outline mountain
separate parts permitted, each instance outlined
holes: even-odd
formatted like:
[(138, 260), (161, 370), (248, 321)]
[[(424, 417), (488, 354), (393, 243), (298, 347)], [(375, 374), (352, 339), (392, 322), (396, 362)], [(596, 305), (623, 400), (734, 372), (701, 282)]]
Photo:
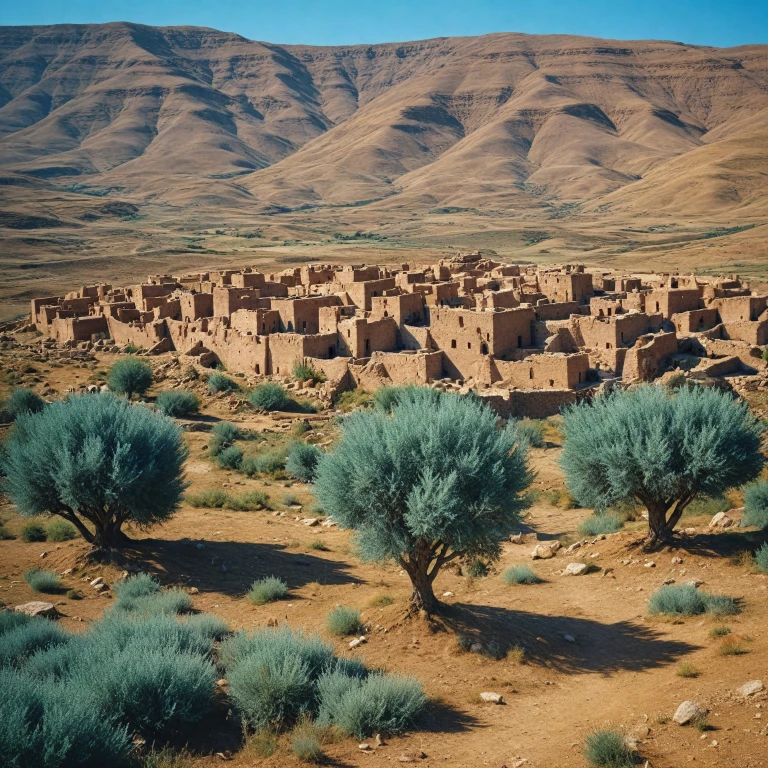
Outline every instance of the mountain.
[[(568, 202), (603, 199), (611, 206), (643, 206), (661, 190), (660, 207), (695, 213), (703, 206), (764, 208), (768, 104), (768, 45), (720, 49), (669, 42), (619, 42), (577, 37), (505, 34), (382, 45), (335, 47), (279, 46), (209, 29), (184, 27), (155, 28), (126, 23), (0, 28), (0, 168), (79, 189), (117, 191), (123, 195), (181, 204), (235, 202), (255, 208), (357, 203), (393, 197), (407, 205), (503, 208), (535, 204), (542, 196)], [(688, 179), (705, 188), (690, 196)]]

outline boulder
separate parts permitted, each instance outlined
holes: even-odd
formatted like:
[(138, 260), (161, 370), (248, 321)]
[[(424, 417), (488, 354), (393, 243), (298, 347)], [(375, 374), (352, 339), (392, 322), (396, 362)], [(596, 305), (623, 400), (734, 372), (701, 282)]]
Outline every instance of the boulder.
[(727, 512), (719, 512), (712, 517), (708, 526), (710, 529), (715, 528), (719, 528), (724, 529), (732, 527), (735, 523), (734, 519), (728, 516)]
[(493, 692), (481, 692), (480, 695), (480, 699), (485, 702), (489, 703), (498, 704), (503, 704), (503, 695)]
[(686, 725), (699, 718), (703, 717), (705, 713), (694, 701), (684, 701), (679, 706), (673, 716), (673, 721), (681, 725)]
[(356, 648), (365, 643), (366, 643), (366, 636), (361, 636), (354, 639), (349, 643), (349, 648), (352, 649)]
[(549, 545), (540, 544), (535, 546), (531, 554), (532, 559), (548, 559), (554, 557), (555, 553)]
[(757, 694), (765, 690), (764, 684), (759, 680), (753, 680), (742, 685), (737, 691), (738, 695), (744, 698)]
[(574, 576), (583, 574), (587, 569), (587, 565), (583, 563), (569, 563), (563, 571), (563, 575), (574, 575)]
[(27, 615), (35, 617), (56, 618), (60, 616), (54, 604), (41, 601), (32, 601), (30, 602), (16, 606), (14, 610)]

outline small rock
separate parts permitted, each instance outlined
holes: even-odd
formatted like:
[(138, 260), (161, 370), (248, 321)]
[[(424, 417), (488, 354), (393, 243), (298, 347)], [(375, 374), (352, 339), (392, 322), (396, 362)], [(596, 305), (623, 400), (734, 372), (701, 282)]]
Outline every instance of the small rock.
[(202, 543), (200, 542), (196, 544), (196, 549), (201, 550), (205, 548), (205, 545)]
[(46, 558), (48, 553), (46, 552), (48, 551), (42, 551), (39, 557), (42, 559)]
[(510, 542), (514, 544), (522, 545), (524, 543), (523, 536), (522, 532), (518, 532), (510, 535)]
[(103, 578), (102, 577), (98, 577), (90, 581), (90, 586), (95, 588), (103, 584), (104, 582)]
[(736, 522), (724, 512), (719, 512), (713, 516), (708, 526), (710, 528), (720, 528), (724, 529), (732, 527)]
[(454, 593), (450, 591), (447, 591), (442, 594), (442, 597), (450, 597), (454, 596)]
[(321, 523), (322, 527), (327, 527), (327, 528), (336, 526), (338, 525), (336, 521), (330, 518), (328, 518)]
[(572, 553), (574, 551), (578, 549), (582, 546), (581, 542), (576, 542), (572, 544), (565, 550), (566, 554)]
[(694, 701), (684, 701), (678, 707), (673, 717), (673, 721), (681, 725), (686, 725), (699, 718), (703, 717), (704, 712)]
[(705, 583), (704, 582), (704, 581), (700, 579), (696, 578), (683, 583), (687, 586), (694, 586), (692, 587), (697, 588)]
[(583, 573), (587, 570), (587, 565), (583, 563), (569, 563), (563, 571), (563, 575), (579, 575)]
[(738, 695), (744, 698), (757, 694), (765, 690), (765, 686), (761, 680), (753, 680), (742, 685), (737, 691)]
[(567, 642), (571, 643), (575, 643), (576, 641), (575, 637), (569, 634), (565, 634), (563, 637)]
[(381, 734), (377, 733), (375, 736), (375, 743), (377, 747), (380, 747), (385, 745), (384, 739), (382, 738)]
[(550, 549), (554, 552), (556, 552), (560, 550), (562, 545), (561, 544), (557, 539), (549, 544)]
[(199, 594), (199, 589), (195, 587), (191, 587), (188, 591), (191, 595)]
[(474, 653), (481, 653), (483, 649), (483, 644), (479, 642), (475, 642), (470, 645), (470, 651)]
[(366, 743), (361, 743), (358, 745), (358, 749), (364, 751), (368, 751), (371, 749), (370, 744)]
[(487, 703), (500, 704), (504, 704), (502, 695), (494, 692), (481, 692), (480, 695), (481, 700)]
[(653, 561), (649, 561), (645, 563), (644, 562), (644, 567), (649, 568), (654, 568), (656, 567), (656, 563)]
[(311, 527), (315, 526), (319, 524), (319, 519), (315, 517), (316, 518), (307, 518), (302, 520), (303, 524), (309, 527)]
[(61, 573), (62, 576), (68, 576), (68, 575), (72, 574), (73, 570), (72, 568), (68, 568), (64, 570)]
[(229, 685), (229, 681), (225, 678), (222, 678), (217, 681), (216, 685), (221, 688), (225, 687)]
[(41, 601), (33, 601), (17, 606), (13, 610), (33, 617), (37, 616), (49, 618), (56, 618), (60, 615), (54, 604)]
[(667, 578), (661, 583), (664, 585), (670, 585), (675, 583), (675, 579), (673, 578)]
[(674, 557), (671, 559), (671, 563), (677, 565), (682, 565), (684, 560), (680, 557)]
[(100, 593), (104, 592), (108, 590), (108, 586), (103, 583), (101, 583), (94, 586), (94, 590), (99, 593)]
[(361, 636), (350, 641), (348, 648), (353, 649), (365, 643), (366, 643), (366, 636)]
[(549, 559), (554, 557), (554, 551), (548, 546), (540, 544), (535, 546), (531, 554), (532, 559)]

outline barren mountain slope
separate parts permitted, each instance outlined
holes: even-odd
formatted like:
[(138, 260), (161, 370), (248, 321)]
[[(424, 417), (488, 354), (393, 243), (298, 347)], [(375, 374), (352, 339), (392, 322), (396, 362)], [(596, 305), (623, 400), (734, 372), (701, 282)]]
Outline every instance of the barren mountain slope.
[[(2, 28), (0, 35), (0, 163), (4, 168), (66, 183), (174, 202), (233, 202), (249, 206), (357, 203), (399, 194), (415, 205), (534, 205), (541, 194), (579, 202), (631, 187), (656, 169), (653, 187), (680, 179), (680, 166), (668, 162), (702, 147), (729, 141), (732, 153), (761, 142), (768, 99), (768, 53), (763, 45), (724, 50), (663, 42), (614, 42), (585, 38), (507, 34), (385, 45), (324, 48), (272, 45), (213, 30), (194, 28), (153, 28), (117, 22), (109, 25)], [(702, 159), (681, 166), (722, 196), (719, 169), (700, 152)], [(759, 167), (739, 181), (750, 187), (760, 173)]]

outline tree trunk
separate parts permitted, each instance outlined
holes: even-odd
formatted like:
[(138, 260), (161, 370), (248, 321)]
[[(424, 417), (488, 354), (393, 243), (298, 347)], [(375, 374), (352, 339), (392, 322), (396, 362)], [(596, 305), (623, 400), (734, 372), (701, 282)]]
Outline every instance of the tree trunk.
[(121, 521), (110, 520), (104, 524), (96, 526), (93, 538), (94, 549), (97, 556), (108, 556), (115, 550), (120, 548), (125, 542), (127, 538), (121, 530)]
[(412, 582), (413, 588), (411, 599), (411, 605), (415, 613), (423, 610), (429, 616), (438, 610), (439, 603), (434, 594), (432, 583), (433, 579), (427, 574), (427, 567), (409, 573)]
[(667, 509), (665, 505), (661, 504), (648, 504), (649, 537), (648, 544), (649, 548), (669, 543), (673, 535), (673, 526), (670, 526), (667, 516)]

